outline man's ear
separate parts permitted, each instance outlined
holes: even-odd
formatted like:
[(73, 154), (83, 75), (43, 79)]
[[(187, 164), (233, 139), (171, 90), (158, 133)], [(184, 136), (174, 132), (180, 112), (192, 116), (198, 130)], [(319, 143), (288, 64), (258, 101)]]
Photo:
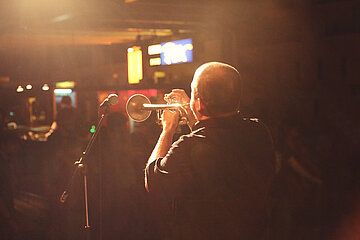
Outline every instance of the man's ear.
[(203, 101), (199, 98), (197, 98), (196, 101), (196, 106), (198, 110), (198, 112), (205, 116), (207, 116), (207, 113), (206, 108)]

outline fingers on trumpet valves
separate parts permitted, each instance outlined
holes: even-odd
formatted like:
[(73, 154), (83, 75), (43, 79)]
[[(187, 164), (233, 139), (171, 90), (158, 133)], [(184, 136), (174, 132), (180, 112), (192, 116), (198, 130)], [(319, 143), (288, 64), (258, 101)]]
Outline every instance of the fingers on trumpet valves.
[(185, 100), (183, 94), (182, 94), (178, 91), (177, 91), (173, 90), (171, 93), (167, 94), (166, 93), (164, 98), (167, 102), (167, 100), (171, 102), (172, 103), (178, 103), (182, 104), (187, 101), (186, 100), (186, 98)]
[(164, 100), (168, 103), (166, 104), (171, 104), (178, 103), (178, 99), (177, 101), (176, 97), (172, 96), (169, 96), (169, 94), (165, 94)]

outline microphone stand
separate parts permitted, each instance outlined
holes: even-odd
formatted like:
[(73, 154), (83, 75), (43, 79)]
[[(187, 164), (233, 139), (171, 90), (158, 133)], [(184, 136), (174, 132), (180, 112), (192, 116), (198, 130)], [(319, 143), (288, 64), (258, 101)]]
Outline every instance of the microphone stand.
[(84, 163), (87, 158), (88, 154), (89, 153), (98, 134), (102, 126), (102, 124), (110, 109), (110, 105), (106, 105), (105, 109), (102, 115), (101, 116), (96, 128), (95, 127), (95, 132), (91, 137), (85, 150), (82, 154), (78, 161), (77, 160), (74, 164), (74, 168), (73, 173), (64, 192), (62, 194), (60, 198), (60, 203), (65, 203), (68, 197), (74, 181), (75, 177), (78, 173), (80, 170), (80, 172), (83, 176), (84, 186), (84, 190), (85, 212), (85, 218), (86, 222), (85, 226), (86, 234), (86, 240), (90, 240), (90, 236), (89, 213), (88, 201), (87, 182), (87, 169)]

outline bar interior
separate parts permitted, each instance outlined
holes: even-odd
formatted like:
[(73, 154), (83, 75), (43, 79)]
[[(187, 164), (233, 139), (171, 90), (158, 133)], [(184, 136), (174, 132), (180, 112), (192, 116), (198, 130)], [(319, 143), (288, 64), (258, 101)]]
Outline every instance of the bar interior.
[[(333, 240), (360, 239), (360, 175), (359, 146), (360, 126), (358, 121), (360, 98), (360, 2), (356, 0), (223, 0), (151, 0), (67, 0), (57, 1), (35, 0), (14, 0), (0, 2), (0, 185), (0, 239), (50, 239), (54, 240), (79, 239), (162, 239), (163, 223), (167, 219), (158, 216), (157, 206), (162, 200), (152, 199), (144, 188), (144, 168), (162, 130), (161, 122), (155, 110), (142, 123), (128, 117), (127, 100), (135, 94), (145, 95), (152, 104), (166, 104), (163, 97), (174, 89), (184, 89), (189, 97), (196, 68), (207, 62), (222, 62), (235, 66), (244, 82), (241, 94), (241, 116), (259, 119), (265, 123), (272, 137), (275, 157), (275, 173), (267, 198), (267, 232), (263, 239), (276, 240)], [(174, 140), (192, 131), (184, 124), (177, 128)]]

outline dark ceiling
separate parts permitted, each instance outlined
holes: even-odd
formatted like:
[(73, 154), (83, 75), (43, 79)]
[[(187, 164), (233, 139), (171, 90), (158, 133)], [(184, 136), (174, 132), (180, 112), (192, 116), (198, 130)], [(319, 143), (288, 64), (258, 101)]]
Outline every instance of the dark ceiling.
[(156, 36), (168, 36), (174, 33), (190, 32), (203, 22), (206, 9), (211, 1), (205, 4), (201, 1), (164, 1), (160, 0), (152, 1), (81, 0), (65, 0), (59, 1), (37, 0), (30, 1), (26, 0), (15, 0), (0, 3), (0, 48), (4, 50), (10, 47), (25, 47), (37, 45), (68, 45), (109, 44), (133, 41), (139, 36), (144, 39)]
[[(343, 1), (343, 5), (330, 0), (212, 0), (29, 0), (0, 1), (0, 77), (10, 77), (12, 83), (34, 80), (41, 81), (58, 81), (59, 77), (54, 76), (67, 74), (66, 78), (72, 78), (75, 71), (77, 77), (82, 71), (79, 66), (83, 66), (83, 70), (92, 76), (105, 73), (100, 69), (99, 64), (91, 64), (91, 58), (97, 59), (97, 54), (92, 54), (93, 46), (100, 46), (96, 49), (115, 48), (122, 44), (128, 46), (139, 40), (152, 40), (158, 38), (173, 38), (178, 35), (197, 35), (204, 39), (221, 38), (221, 41), (233, 42), (234, 46), (241, 43), (242, 46), (298, 41), (304, 38), (314, 39), (325, 33), (332, 34), (345, 31), (358, 31), (356, 6), (355, 1)], [(89, 72), (91, 65), (96, 70)], [(324, 2), (331, 2), (336, 4), (328, 4)]]
[(170, 36), (174, 34), (189, 33), (225, 25), (237, 29), (249, 26), (261, 32), (266, 28), (266, 23), (284, 19), (301, 5), (301, 1), (261, 1), (227, 0), (222, 1), (208, 0), (184, 0), (180, 1), (170, 0), (65, 0), (58, 1), (52, 0), (13, 0), (0, 2), (0, 49), (31, 47), (39, 45), (90, 45), (94, 44), (107, 45), (134, 41), (138, 38), (146, 39), (158, 36)]

